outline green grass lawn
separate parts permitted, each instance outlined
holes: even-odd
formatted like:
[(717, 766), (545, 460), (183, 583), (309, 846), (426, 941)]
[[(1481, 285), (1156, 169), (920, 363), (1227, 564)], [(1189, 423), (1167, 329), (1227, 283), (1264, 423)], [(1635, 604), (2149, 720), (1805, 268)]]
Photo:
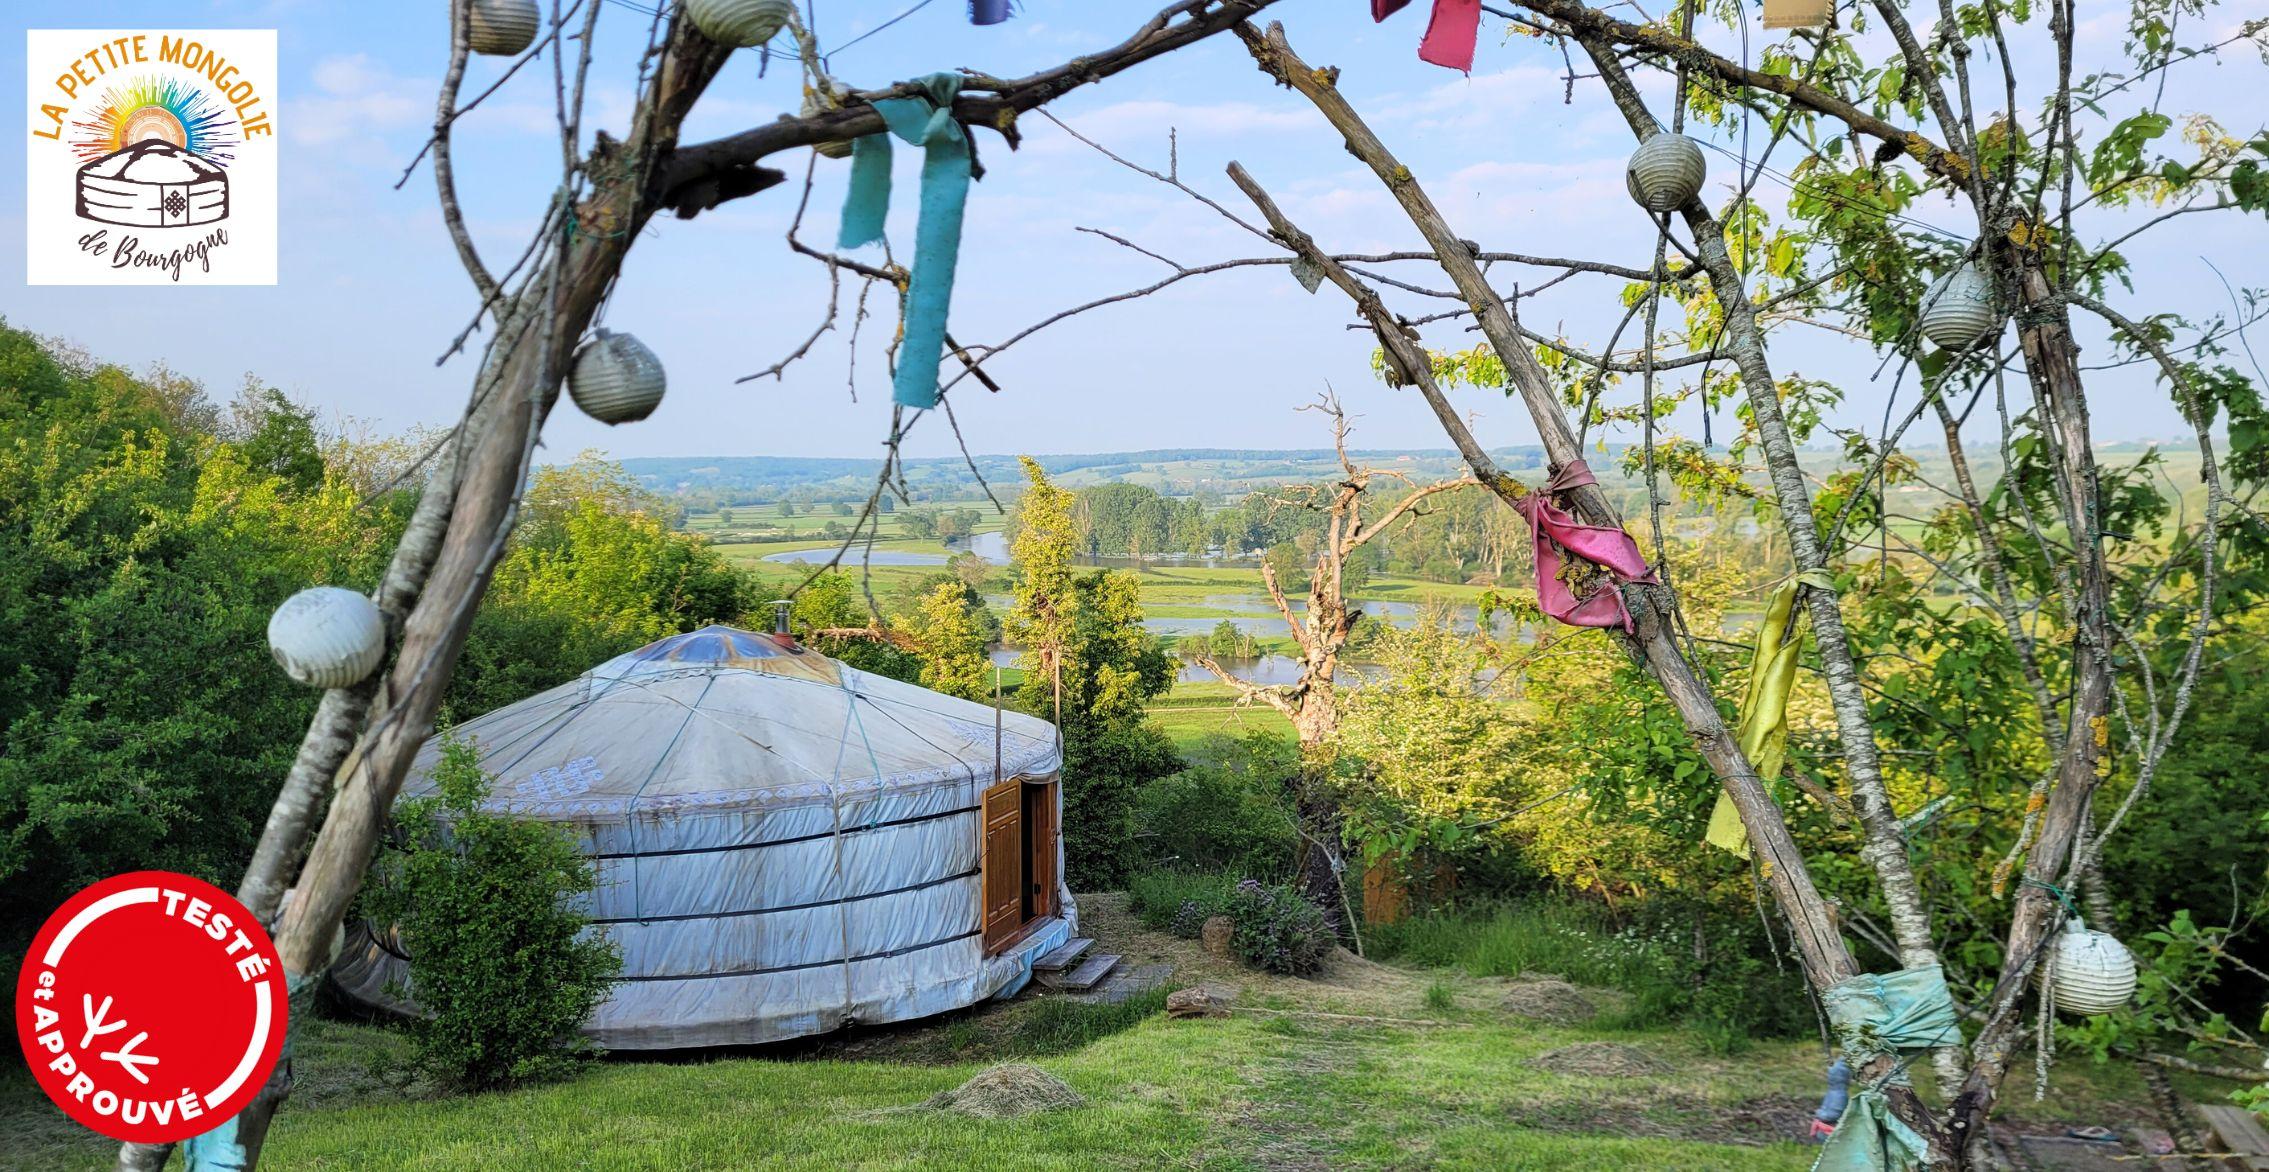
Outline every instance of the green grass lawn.
[[(910, 1025), (848, 1032), (819, 1041), (685, 1061), (607, 1059), (563, 1083), (485, 1095), (444, 1095), (405, 1073), (403, 1037), (383, 1027), (315, 1020), (295, 1040), (300, 1088), (271, 1133), (265, 1167), (284, 1169), (985, 1169), (1541, 1169), (1800, 1170), (1813, 1151), (1774, 1136), (1817, 1101), (1824, 1059), (1817, 1041), (1760, 1041), (1730, 1056), (1681, 1031), (1547, 1025), (1503, 1010), (1510, 978), (1342, 959), (1313, 980), (1271, 977), (1210, 956), (1194, 943), (1138, 928), (1121, 895), (1082, 895), (1082, 930), (1134, 963), (1172, 963), (1176, 986), (1210, 980), (1237, 986), (1239, 1010), (1228, 1019), (1175, 1021), (1160, 1014), (1161, 993), (1122, 1007), (1089, 1007), (1041, 994)], [(0, 1085), (0, 1167), (73, 1169), (108, 1168), (112, 1149), (62, 1118), (15, 1065)], [(1021, 1119), (982, 1120), (922, 1109), (923, 1101), (1001, 1060), (1031, 1061), (1072, 1086), (1087, 1106)], [(2099, 1068), (2082, 1056), (2059, 1063), (2055, 1094), (2042, 1106), (2013, 1088), (2008, 1111), (2042, 1130), (2136, 1118), (2144, 1098), (2125, 1064)], [(1663, 1069), (1642, 1077), (1569, 1076), (1539, 1066), (1538, 1056), (1573, 1043), (1606, 1040), (1640, 1049)]]
[(1208, 738), (1219, 736), (1240, 737), (1255, 728), (1276, 733), (1288, 741), (1294, 738), (1292, 726), (1285, 716), (1260, 704), (1236, 710), (1225, 705), (1217, 708), (1166, 707), (1151, 709), (1151, 718), (1162, 727), (1184, 755), (1203, 755), (1204, 744)]

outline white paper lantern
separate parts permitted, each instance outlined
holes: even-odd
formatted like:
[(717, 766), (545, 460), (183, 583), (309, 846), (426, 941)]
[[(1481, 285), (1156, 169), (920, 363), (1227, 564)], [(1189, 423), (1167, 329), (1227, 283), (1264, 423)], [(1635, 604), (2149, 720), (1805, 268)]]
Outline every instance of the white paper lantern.
[(472, 0), (466, 13), (469, 46), (473, 52), (488, 55), (516, 56), (534, 42), (541, 22), (536, 0)]
[(593, 418), (611, 425), (647, 419), (664, 396), (666, 381), (663, 365), (653, 352), (632, 336), (600, 329), (575, 353), (568, 380), (569, 394), (578, 407)]
[(685, 13), (706, 37), (721, 44), (738, 47), (757, 47), (770, 41), (795, 15), (793, 0), (683, 0)]
[[(804, 92), (800, 114), (806, 117), (840, 108), (840, 101), (823, 97), (813, 87), (807, 87)], [(822, 156), (833, 159), (840, 159), (850, 156), (854, 150), (851, 139), (825, 141), (815, 144), (815, 148)], [(821, 85), (833, 88), (836, 84), (829, 80), (822, 79)]]
[(1966, 350), (1982, 341), (1997, 325), (1991, 280), (1975, 262), (1964, 262), (1934, 283), (1925, 296), (1918, 327), (1922, 335), (1945, 350)]
[(1699, 144), (1684, 135), (1661, 132), (1644, 141), (1631, 156), (1626, 169), (1627, 188), (1633, 199), (1652, 212), (1668, 212), (1680, 207), (1700, 192), (1706, 175), (1706, 162)]
[(271, 653), (287, 674), (298, 683), (326, 689), (349, 687), (364, 680), (378, 665), (385, 651), (385, 622), (376, 605), (363, 594), (339, 587), (321, 586), (298, 591), (275, 610), (268, 624), (267, 635)]
[(2136, 990), (2137, 976), (2134, 958), (2122, 943), (2108, 934), (2087, 929), (2077, 917), (2072, 918), (2057, 939), (2046, 967), (2056, 1009), (2084, 1016), (2112, 1013), (2126, 1006)]

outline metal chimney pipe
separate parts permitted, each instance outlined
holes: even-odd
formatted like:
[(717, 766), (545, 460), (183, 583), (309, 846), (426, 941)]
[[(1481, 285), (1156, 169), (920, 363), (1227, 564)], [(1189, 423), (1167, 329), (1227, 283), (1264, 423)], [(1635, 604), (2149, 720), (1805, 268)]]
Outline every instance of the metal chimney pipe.
[(792, 638), (791, 623), (792, 599), (779, 599), (772, 602), (774, 610), (774, 635), (784, 639)]

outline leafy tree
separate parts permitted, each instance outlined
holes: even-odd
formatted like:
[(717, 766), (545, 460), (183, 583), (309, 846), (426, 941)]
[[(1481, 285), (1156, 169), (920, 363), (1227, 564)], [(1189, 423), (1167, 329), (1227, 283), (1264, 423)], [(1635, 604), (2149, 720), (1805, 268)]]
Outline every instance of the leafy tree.
[(145, 378), (48, 350), (28, 334), (0, 327), (0, 664), (0, 855), (0, 933), (15, 935), (87, 882), (126, 870), (160, 866), (233, 886), (318, 695), (288, 680), (268, 658), (264, 631), (269, 614), (288, 594), (318, 582), (355, 587), (371, 580), (392, 513), (358, 510), (356, 492), (342, 482), (319, 478), (312, 488), (249, 464), (242, 449), (215, 438), (219, 418), (192, 385), (161, 373)]
[(245, 463), (255, 471), (275, 476), (300, 493), (320, 489), (328, 473), (311, 411), (294, 404), (275, 388), (247, 387), (246, 397), (249, 401), (250, 429), (238, 445)]
[(933, 690), (982, 702), (994, 694), (983, 599), (959, 581), (939, 582), (922, 600), (916, 617), (921, 661), (919, 683)]
[(700, 538), (668, 527), (659, 517), (664, 507), (616, 465), (587, 452), (573, 464), (538, 469), (525, 496), (526, 519), (517, 531), (478, 615), (446, 700), (462, 718), (480, 714), (573, 678), (600, 662), (666, 636), (714, 623), (732, 623), (755, 602), (748, 581)]
[(1173, 664), (1143, 627), (1139, 582), (1131, 573), (1106, 571), (1076, 573), (1071, 566), (1077, 532), (1073, 494), (1051, 484), (1037, 461), (1023, 459), (1029, 486), (1019, 504), (1013, 544), (1015, 604), (1005, 624), (1008, 639), (1024, 646), (1019, 704), (1028, 711), (1056, 720), (1064, 738), (1064, 831), (1070, 880), (1079, 885), (1115, 885), (1123, 881), (1133, 857), (1132, 805), (1142, 783), (1171, 771), (1180, 763), (1168, 737), (1144, 714), (1148, 700), (1172, 687)]
[(1289, 594), (1297, 594), (1307, 591), (1311, 582), (1308, 556), (1290, 539), (1271, 544), (1262, 560), (1275, 575), (1281, 587)]
[(956, 553), (948, 559), (948, 568), (957, 579), (972, 590), (979, 591), (984, 589), (993, 576), (993, 568), (983, 557), (971, 552)]
[[(804, 583), (793, 599), (792, 625), (812, 647), (855, 668), (907, 682), (919, 682), (924, 662), (915, 652), (893, 641), (874, 613), (858, 584), (849, 574), (838, 570), (822, 573)], [(825, 632), (859, 632), (847, 634)]]

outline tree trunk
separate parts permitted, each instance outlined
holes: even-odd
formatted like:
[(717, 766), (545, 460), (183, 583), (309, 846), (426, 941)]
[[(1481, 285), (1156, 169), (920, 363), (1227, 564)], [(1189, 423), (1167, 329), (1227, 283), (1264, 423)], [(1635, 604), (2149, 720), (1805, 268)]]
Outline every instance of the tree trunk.
[(1330, 673), (1335, 666), (1336, 651), (1319, 656), (1323, 664), (1309, 663), (1305, 676), (1306, 686), (1292, 721), (1299, 741), (1299, 758), (1293, 781), (1292, 802), (1301, 837), (1297, 874), (1300, 890), (1323, 911), (1343, 940), (1352, 939), (1353, 925), (1345, 892), (1343, 843), (1345, 826), (1334, 788), (1333, 749), (1337, 728), (1336, 696)]
[[(1905, 834), (1889, 799), (1859, 671), (1841, 618), (1839, 597), (1833, 588), (1810, 583), (1800, 587), (1821, 658), (1864, 845), (1860, 854), (1877, 876), (1902, 967), (1925, 968), (1939, 964), (1928, 911), (1909, 858)], [(1809, 489), (1781, 408), (1762, 335), (1745, 286), (1726, 248), (1724, 228), (1697, 197), (1680, 209), (1725, 320), (1719, 347), (1729, 351), (1743, 383), (1795, 564), (1803, 572), (1833, 572), (1817, 531)], [(1623, 70), (1611, 46), (1586, 38), (1582, 44), (1641, 143), (1657, 133), (1657, 124)], [(1934, 1050), (1934, 1066), (1943, 1085), (1955, 1085), (1963, 1073), (1958, 1047)]]
[(2086, 408), (2067, 312), (2036, 250), (2013, 243), (2005, 232), (1994, 241), (2002, 271), (2014, 273), (2020, 341), (2055, 465), (2062, 506), (2070, 532), (2076, 583), (2070, 705), (2063, 748), (2036, 841), (2024, 865), (2025, 882), (2015, 896), (2010, 929), (2003, 948), (2004, 968), (1986, 1008), (1986, 1019), (1974, 1042), (1972, 1068), (1954, 1107), (1957, 1126), (1979, 1126), (1990, 1115), (2023, 1025), (2020, 1007), (2027, 978), (2061, 919), (2062, 906), (2046, 885), (2059, 884), (2074, 844), (2087, 825), (2109, 735), (2111, 687), (2108, 599), (2097, 504), (2097, 482)]

